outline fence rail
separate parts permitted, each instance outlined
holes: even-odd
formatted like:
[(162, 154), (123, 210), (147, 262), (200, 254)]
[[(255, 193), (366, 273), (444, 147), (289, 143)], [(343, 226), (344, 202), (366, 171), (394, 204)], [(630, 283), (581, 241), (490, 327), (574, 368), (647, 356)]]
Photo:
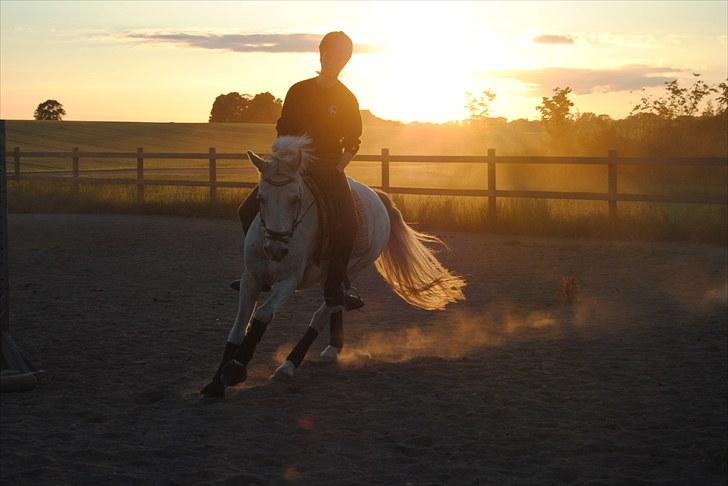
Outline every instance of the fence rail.
[[(391, 155), (388, 148), (383, 148), (378, 155), (356, 155), (353, 161), (379, 162), (381, 166), (381, 184), (377, 187), (389, 193), (421, 195), (442, 195), (488, 197), (488, 220), (495, 221), (497, 198), (521, 198), (608, 201), (610, 218), (617, 219), (617, 201), (728, 205), (726, 197), (704, 196), (684, 196), (619, 193), (617, 183), (617, 167), (627, 165), (728, 167), (728, 157), (619, 157), (616, 150), (610, 150), (605, 157), (543, 156), (497, 156), (494, 149), (489, 149), (486, 155), (455, 156)], [(75, 184), (116, 184), (137, 185), (137, 200), (144, 201), (144, 186), (156, 185), (208, 187), (211, 201), (216, 199), (217, 188), (252, 188), (257, 184), (253, 182), (217, 181), (217, 160), (242, 160), (248, 157), (243, 153), (218, 153), (214, 147), (206, 153), (186, 153), (146, 152), (140, 147), (134, 152), (81, 152), (77, 146), (69, 152), (22, 151), (17, 147), (6, 155), (14, 164), (13, 179), (62, 180), (58, 175), (43, 175), (23, 173), (20, 169), (21, 157), (42, 158), (69, 158), (72, 162), (72, 171), (55, 171), (56, 174), (68, 173)], [(497, 189), (496, 168), (500, 164), (606, 165), (608, 169), (607, 192), (565, 192)], [(487, 185), (482, 189), (447, 189), (400, 187), (390, 185), (390, 163), (464, 163), (487, 164)], [(208, 160), (208, 180), (178, 180), (145, 179), (144, 159), (193, 159)], [(81, 177), (80, 162), (82, 158), (137, 159), (136, 179)]]

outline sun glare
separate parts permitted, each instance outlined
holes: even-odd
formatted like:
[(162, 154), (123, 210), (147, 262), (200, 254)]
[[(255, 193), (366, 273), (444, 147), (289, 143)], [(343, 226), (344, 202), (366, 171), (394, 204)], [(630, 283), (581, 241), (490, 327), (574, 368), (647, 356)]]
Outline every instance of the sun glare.
[(476, 54), (478, 41), (474, 32), (464, 25), (462, 12), (425, 5), (418, 9), (406, 8), (396, 10), (388, 17), (389, 21), (381, 22), (375, 30), (366, 33), (382, 47), (377, 56), (368, 63), (370, 95), (377, 100), (379, 116), (407, 121), (414, 120), (440, 122), (465, 118), (465, 92), (477, 90), (474, 75), (476, 64), (473, 59)]
[(498, 78), (488, 79), (486, 71), (526, 66), (528, 60), (523, 58), (523, 53), (500, 33), (477, 21), (476, 8), (483, 10), (486, 6), (463, 3), (448, 4), (447, 9), (440, 5), (425, 3), (414, 8), (409, 4), (398, 4), (387, 17), (371, 24), (367, 30), (358, 33), (363, 42), (382, 46), (378, 53), (369, 59), (358, 59), (356, 76), (367, 81), (361, 85), (379, 116), (408, 122), (413, 120), (435, 122), (467, 119), (466, 92), (478, 93), (487, 88), (502, 87), (506, 81)]

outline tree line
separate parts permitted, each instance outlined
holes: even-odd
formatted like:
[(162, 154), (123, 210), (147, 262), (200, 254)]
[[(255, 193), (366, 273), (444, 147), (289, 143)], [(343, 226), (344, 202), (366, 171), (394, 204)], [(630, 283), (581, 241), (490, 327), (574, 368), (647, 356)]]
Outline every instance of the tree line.
[[(463, 123), (475, 131), (475, 135), (482, 146), (497, 147), (511, 153), (598, 154), (617, 147), (623, 155), (670, 155), (721, 156), (728, 155), (728, 80), (713, 86), (706, 83), (695, 73), (692, 85), (683, 87), (677, 80), (666, 82), (662, 95), (644, 96), (624, 119), (613, 119), (607, 115), (579, 111), (571, 98), (573, 91), (569, 86), (554, 88), (552, 97), (544, 97), (536, 108), (541, 120), (518, 119), (509, 122), (503, 117), (490, 117), (490, 106), (497, 94), (487, 88), (478, 95), (466, 93), (468, 117)], [(230, 92), (216, 97), (212, 105), (208, 122), (223, 122), (275, 123), (280, 116), (283, 102), (268, 92), (253, 95)], [(67, 112), (57, 100), (47, 100), (36, 107), (34, 118), (38, 120), (60, 120)], [(364, 110), (361, 115), (365, 123), (400, 125), (400, 123), (383, 120)]]
[(476, 131), (485, 145), (506, 147), (508, 152), (519, 151), (526, 153), (544, 152), (558, 154), (600, 154), (617, 147), (624, 156), (668, 155), (681, 156), (728, 156), (728, 80), (715, 85), (710, 85), (701, 80), (699, 74), (695, 73), (691, 86), (682, 86), (678, 80), (666, 81), (661, 95), (644, 95), (624, 119), (612, 119), (609, 115), (578, 111), (570, 96), (573, 92), (570, 87), (555, 87), (551, 97), (542, 97), (542, 102), (536, 108), (541, 120), (533, 121), (522, 119), (509, 122), (503, 118), (489, 117), (490, 104), (497, 96), (489, 89), (478, 95), (466, 94), (469, 117), (466, 124)]

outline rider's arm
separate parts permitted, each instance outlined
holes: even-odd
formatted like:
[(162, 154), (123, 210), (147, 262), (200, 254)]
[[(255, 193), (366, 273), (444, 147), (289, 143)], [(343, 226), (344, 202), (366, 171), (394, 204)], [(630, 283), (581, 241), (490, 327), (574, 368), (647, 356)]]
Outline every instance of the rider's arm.
[(355, 155), (359, 149), (360, 143), (360, 139), (362, 132), (362, 122), (358, 102), (355, 97), (352, 96), (352, 100), (346, 113), (346, 118), (344, 121), (344, 136), (342, 142), (344, 151), (349, 153)]

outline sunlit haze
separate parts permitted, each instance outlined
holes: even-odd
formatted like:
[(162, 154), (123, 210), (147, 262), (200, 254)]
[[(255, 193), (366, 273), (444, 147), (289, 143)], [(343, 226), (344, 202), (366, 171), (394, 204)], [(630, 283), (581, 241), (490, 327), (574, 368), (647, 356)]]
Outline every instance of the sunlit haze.
[(66, 120), (103, 120), (205, 122), (215, 96), (233, 91), (250, 94), (268, 91), (282, 99), (291, 83), (316, 75), (319, 65), (317, 42), (326, 31), (344, 30), (355, 42), (355, 55), (341, 74), (341, 80), (357, 95), (361, 108), (370, 110), (379, 117), (393, 120), (442, 122), (467, 118), (465, 93), (492, 89), (497, 95), (491, 107), (491, 116), (537, 119), (536, 105), (557, 86), (572, 86), (576, 108), (623, 118), (639, 100), (642, 88), (659, 91), (667, 79), (689, 80), (696, 71), (713, 84), (728, 77), (728, 2), (656, 2), (604, 3), (578, 2), (448, 3), (328, 2), (262, 3), (246, 2), (38, 2), (0, 1), (0, 118), (29, 120), (39, 102), (55, 98), (66, 107)]

